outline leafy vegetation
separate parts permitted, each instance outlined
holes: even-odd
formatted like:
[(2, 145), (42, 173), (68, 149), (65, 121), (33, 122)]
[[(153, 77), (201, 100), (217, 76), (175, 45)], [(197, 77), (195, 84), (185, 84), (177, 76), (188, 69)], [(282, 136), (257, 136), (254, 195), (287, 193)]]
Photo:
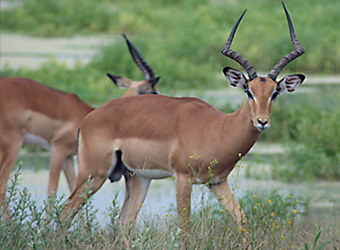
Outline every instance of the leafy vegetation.
[(339, 139), (340, 133), (340, 129), (338, 123), (340, 116), (338, 111), (340, 107), (338, 100), (340, 97), (339, 87), (320, 87), (314, 89), (314, 93), (303, 94), (292, 96), (287, 96), (275, 104), (272, 117), (273, 127), (263, 135), (265, 140), (270, 138), (274, 140), (286, 141), (290, 149), (280, 156), (271, 161), (273, 168), (272, 177), (287, 181), (300, 180), (302, 179), (311, 181), (317, 179), (338, 180), (340, 177), (340, 153), (339, 155), (340, 145)]
[[(289, 37), (288, 29), (280, 1), (189, 0), (185, 1), (149, 0), (138, 1), (126, 0), (92, 0), (60, 1), (31, 0), (13, 1), (17, 7), (1, 10), (1, 32), (18, 32), (30, 35), (47, 37), (80, 35), (109, 34), (113, 36), (113, 44), (103, 47), (88, 65), (79, 63), (72, 69), (52, 59), (40, 68), (34, 70), (25, 68), (14, 69), (7, 66), (1, 69), (1, 76), (20, 76), (34, 79), (52, 87), (75, 93), (88, 103), (98, 106), (113, 98), (121, 96), (124, 91), (112, 86), (111, 81), (106, 76), (106, 71), (134, 79), (140, 79), (144, 76), (132, 61), (120, 33), (126, 33), (161, 78), (159, 85), (163, 94), (176, 95), (179, 91), (191, 89), (202, 91), (209, 89), (229, 87), (222, 75), (221, 69), (227, 65), (240, 69), (236, 63), (220, 54), (220, 50), (225, 42), (231, 28), (244, 9), (249, 8), (236, 35), (232, 48), (246, 57), (259, 72), (268, 72), (276, 62), (293, 49)], [(337, 249), (340, 220), (317, 220), (319, 213), (312, 212), (307, 201), (303, 202), (291, 196), (283, 196), (274, 191), (255, 194), (249, 192), (238, 201), (246, 212), (248, 223), (239, 229), (228, 213), (209, 199), (209, 204), (199, 208), (192, 215), (192, 232), (184, 237), (178, 228), (177, 218), (171, 216), (175, 210), (170, 210), (156, 221), (148, 217), (143, 217), (143, 226), (127, 233), (116, 224), (118, 214), (117, 195), (108, 211), (111, 220), (105, 228), (100, 227), (96, 218), (96, 211), (89, 200), (68, 231), (64, 227), (66, 222), (58, 220), (63, 207), (61, 203), (63, 197), (49, 197), (50, 208), (37, 206), (28, 190), (17, 188), (18, 173), (16, 173), (13, 184), (8, 187), (8, 203), (12, 221), (8, 221), (0, 213), (0, 246), (5, 249), (53, 249), (57, 245), (62, 249), (156, 249), (176, 249), (186, 236), (191, 249), (241, 248), (245, 234), (249, 235), (253, 249), (309, 249)], [(284, 181), (321, 179), (336, 180), (340, 178), (339, 131), (339, 87), (326, 88), (316, 87), (313, 93), (301, 93), (280, 96), (274, 106), (271, 128), (260, 136), (260, 140), (267, 142), (286, 142), (290, 149), (277, 157), (271, 157), (270, 177)], [(286, 0), (285, 4), (290, 12), (299, 41), (306, 51), (305, 55), (287, 66), (282, 74), (298, 72), (317, 74), (328, 74), (339, 73), (340, 61), (340, 42), (336, 30), (339, 17), (340, 2), (335, 0), (299, 2)], [(230, 112), (234, 110), (228, 102), (218, 106), (221, 111)], [(47, 163), (40, 159), (36, 165), (47, 167)], [(208, 101), (217, 107), (217, 100), (212, 99)]]
[[(71, 223), (70, 227), (66, 227), (69, 218), (60, 221), (59, 217), (64, 207), (61, 202), (64, 197), (59, 197), (52, 195), (44, 206), (38, 206), (27, 189), (19, 190), (17, 186), (21, 168), (14, 174), (8, 189), (8, 208), (11, 214), (11, 220), (7, 220), (0, 213), (0, 242), (3, 249), (54, 249), (56, 245), (61, 249), (178, 249), (185, 239), (188, 243), (188, 249), (246, 249), (250, 244), (255, 249), (295, 249), (307, 246), (331, 249), (336, 248), (339, 232), (339, 221), (333, 221), (331, 226), (326, 223), (321, 224), (316, 220), (317, 216), (307, 214), (309, 204), (299, 198), (292, 195), (284, 196), (279, 195), (276, 190), (270, 191), (264, 191), (256, 195), (249, 192), (239, 201), (246, 213), (248, 222), (240, 229), (229, 214), (210, 197), (207, 204), (194, 209), (191, 219), (192, 229), (188, 235), (184, 235), (178, 227), (178, 221), (175, 210), (171, 209), (162, 214), (149, 216), (141, 215), (143, 224), (130, 231), (124, 230), (117, 222), (118, 216), (117, 195), (113, 198), (112, 205), (106, 209), (110, 219), (105, 227), (100, 226), (96, 216), (97, 211), (93, 208), (92, 199), (87, 200), (82, 210)], [(90, 179), (83, 191), (88, 194), (91, 192)], [(243, 244), (246, 236), (249, 240), (247, 244)]]
[[(232, 26), (244, 8), (249, 8), (235, 38), (233, 48), (244, 56), (260, 71), (268, 72), (275, 62), (292, 50), (285, 18), (280, 2), (267, 0), (256, 3), (250, 0), (234, 1), (207, 0), (171, 1), (154, 1), (150, 0), (131, 2), (131, 0), (71, 1), (63, 0), (56, 2), (37, 0), (24, 0), (14, 8), (5, 9), (1, 11), (2, 30), (13, 32), (23, 32), (31, 35), (50, 36), (105, 33), (114, 35), (113, 43), (105, 47), (86, 65), (79, 63), (72, 69), (53, 60), (34, 70), (25, 68), (15, 69), (5, 67), (1, 69), (1, 76), (19, 76), (31, 78), (53, 87), (78, 94), (84, 100), (94, 106), (98, 106), (113, 98), (121, 96), (124, 91), (112, 86), (111, 82), (106, 76), (106, 72), (110, 72), (133, 79), (142, 79), (143, 75), (132, 61), (124, 41), (118, 34), (126, 33), (161, 78), (159, 86), (163, 94), (175, 95), (180, 91), (190, 89), (199, 90), (228, 88), (228, 84), (222, 76), (221, 69), (228, 64), (239, 69), (235, 63), (220, 54), (220, 50), (224, 43)], [(260, 140), (268, 142), (286, 142), (291, 149), (270, 162), (274, 167), (271, 176), (283, 180), (292, 180), (299, 179), (312, 180), (316, 178), (327, 179), (340, 179), (339, 130), (337, 123), (339, 119), (338, 89), (316, 88), (314, 93), (298, 93), (280, 96), (274, 107), (272, 118), (272, 127), (260, 136)], [(305, 73), (338, 73), (340, 51), (333, 48), (340, 47), (336, 32), (340, 2), (333, 0), (321, 3), (315, 0), (297, 3), (291, 0), (284, 1), (291, 15), (298, 38), (306, 51), (305, 55), (288, 65), (284, 72), (301, 71)], [(228, 102), (218, 107), (222, 111), (229, 112), (234, 110)], [(208, 101), (214, 105), (219, 101), (212, 99)]]
[(59, 36), (72, 35), (76, 33), (89, 34), (108, 31), (112, 12), (107, 7), (108, 1), (85, 1), (79, 0), (69, 1), (65, 0), (55, 1), (50, 0), (46, 1), (40, 0), (25, 0), (23, 1), (10, 1), (17, 4), (17, 7), (3, 10), (1, 12), (1, 18), (2, 28), (11, 31), (17, 31), (34, 35), (49, 37), (54, 36)]
[[(249, 9), (236, 35), (232, 48), (246, 57), (258, 71), (269, 72), (276, 62), (293, 49), (291, 44), (286, 20), (280, 1), (272, 1), (268, 0), (257, 2), (248, 0), (236, 1), (207, 0), (169, 1), (146, 0), (142, 1), (122, 0), (111, 1), (107, 0), (96, 1), (84, 0), (71, 1), (63, 0), (58, 1), (26, 0), (19, 7), (1, 10), (1, 21), (3, 30), (22, 32), (32, 35), (51, 36), (106, 33), (116, 35), (125, 33), (136, 43), (155, 70), (162, 78), (162, 85), (171, 87), (184, 88), (210, 85), (215, 86), (223, 86), (224, 82), (218, 81), (217, 75), (221, 75), (221, 70), (227, 63), (234, 67), (240, 67), (235, 63), (220, 54), (220, 50), (225, 42), (231, 28), (244, 9)], [(298, 39), (306, 51), (305, 55), (287, 66), (284, 72), (327, 73), (337, 73), (340, 66), (340, 51), (333, 49), (340, 47), (340, 42), (335, 31), (338, 18), (339, 1), (333, 0), (322, 2), (315, 0), (297, 3), (291, 0), (284, 1), (291, 14)], [(104, 49), (93, 66), (105, 72), (113, 69), (117, 74), (126, 75), (132, 71), (131, 63), (122, 38)]]

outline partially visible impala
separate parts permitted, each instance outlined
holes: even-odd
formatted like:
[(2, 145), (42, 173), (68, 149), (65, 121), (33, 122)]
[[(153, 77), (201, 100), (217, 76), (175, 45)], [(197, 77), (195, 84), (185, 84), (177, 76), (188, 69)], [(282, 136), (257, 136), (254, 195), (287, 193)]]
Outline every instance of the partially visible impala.
[[(80, 127), (85, 116), (95, 109), (78, 98), (76, 95), (53, 89), (32, 80), (24, 78), (12, 77), (0, 77), (0, 175), (0, 201), (3, 206), (3, 212), (6, 207), (6, 187), (9, 176), (15, 165), (18, 153), (24, 143), (32, 144), (46, 149), (52, 151), (50, 166), (48, 186), (48, 195), (57, 190), (60, 173), (62, 168), (66, 176), (70, 190), (74, 189), (76, 179), (73, 158), (76, 152), (77, 146), (77, 131)], [(133, 44), (123, 35), (128, 45), (131, 55), (136, 63), (144, 73), (146, 80), (140, 81), (133, 81), (128, 78), (107, 74), (119, 87), (128, 89), (123, 96), (130, 96), (142, 94), (159, 94), (156, 84), (159, 78), (156, 77), (152, 69), (145, 61)]]
[(277, 82), (276, 79), (281, 70), (290, 62), (305, 52), (297, 41), (289, 14), (283, 4), (289, 26), (290, 34), (295, 50), (284, 57), (276, 64), (267, 77), (259, 77), (248, 61), (230, 48), (235, 32), (245, 12), (240, 17), (233, 28), (225, 45), (222, 50), (222, 54), (238, 62), (248, 73), (249, 81), (240, 71), (226, 66), (223, 71), (227, 79), (232, 86), (241, 88), (247, 95), (246, 101), (237, 111), (231, 114), (224, 114), (202, 100), (194, 98), (178, 98), (156, 95), (148, 97), (138, 96), (112, 100), (88, 115), (84, 120), (80, 131), (78, 153), (78, 175), (75, 188), (69, 197), (69, 202), (63, 213), (62, 218), (66, 216), (67, 211), (72, 208), (76, 210), (83, 204), (84, 200), (81, 195), (87, 179), (91, 176), (92, 195), (97, 192), (107, 178), (117, 180), (123, 175), (126, 180), (126, 193), (120, 216), (121, 222), (125, 224), (134, 222), (148, 190), (151, 179), (166, 178), (172, 176), (176, 177), (177, 208), (179, 216), (180, 227), (187, 231), (189, 227), (190, 203), (192, 184), (208, 183), (213, 194), (225, 208), (231, 212), (236, 219), (240, 227), (247, 221), (243, 212), (231, 191), (227, 178), (229, 174), (240, 159), (240, 155), (244, 156), (252, 147), (261, 133), (270, 127), (270, 117), (275, 99), (282, 92), (293, 92), (304, 80), (305, 76), (300, 74), (289, 75)]

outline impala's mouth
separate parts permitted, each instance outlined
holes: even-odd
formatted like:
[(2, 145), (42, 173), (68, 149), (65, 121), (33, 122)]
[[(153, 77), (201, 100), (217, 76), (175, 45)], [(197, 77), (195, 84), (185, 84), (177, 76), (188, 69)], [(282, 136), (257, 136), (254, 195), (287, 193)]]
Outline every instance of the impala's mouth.
[(265, 131), (271, 126), (267, 124), (257, 124), (255, 123), (253, 124), (256, 129), (261, 132), (264, 131)]
[(258, 131), (262, 132), (260, 131), (265, 131), (271, 126), (263, 125), (255, 125), (255, 126), (258, 130)]

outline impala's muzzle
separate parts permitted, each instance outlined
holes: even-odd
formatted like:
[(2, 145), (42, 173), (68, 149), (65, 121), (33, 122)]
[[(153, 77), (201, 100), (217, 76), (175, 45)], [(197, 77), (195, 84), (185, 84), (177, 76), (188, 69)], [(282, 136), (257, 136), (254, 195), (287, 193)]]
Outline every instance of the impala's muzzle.
[(270, 122), (269, 118), (261, 119), (262, 118), (257, 118), (256, 122), (254, 122), (254, 126), (260, 131), (264, 131), (268, 129), (270, 126)]

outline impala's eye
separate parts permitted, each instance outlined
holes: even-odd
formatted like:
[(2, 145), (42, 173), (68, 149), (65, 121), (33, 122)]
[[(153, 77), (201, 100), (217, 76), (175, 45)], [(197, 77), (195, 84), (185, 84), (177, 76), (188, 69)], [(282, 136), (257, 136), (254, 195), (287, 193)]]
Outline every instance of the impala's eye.
[(274, 92), (272, 95), (271, 100), (274, 101), (277, 97), (279, 94), (279, 92)]
[(244, 92), (247, 94), (250, 99), (254, 99), (254, 98), (251, 92), (249, 91)]

